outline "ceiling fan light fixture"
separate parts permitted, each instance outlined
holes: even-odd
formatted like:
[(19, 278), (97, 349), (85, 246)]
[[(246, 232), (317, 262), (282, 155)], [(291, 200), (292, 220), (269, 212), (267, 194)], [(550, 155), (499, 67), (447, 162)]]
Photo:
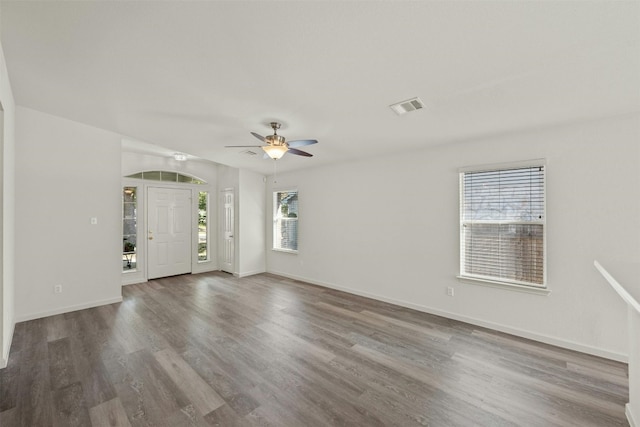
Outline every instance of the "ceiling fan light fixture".
[[(225, 147), (240, 148), (262, 148), (266, 154), (265, 159), (268, 157), (274, 160), (277, 160), (281, 158), (287, 153), (294, 155), (308, 157), (313, 157), (313, 155), (298, 148), (318, 143), (318, 141), (313, 139), (297, 140), (286, 142), (284, 137), (277, 134), (277, 130), (282, 126), (277, 122), (271, 122), (270, 124), (274, 132), (273, 134), (265, 137), (254, 132), (249, 133), (262, 142), (267, 144), (266, 146), (246, 145), (241, 145), (227, 146)], [(248, 154), (255, 155), (256, 153), (249, 150), (242, 152)]]
[(176, 161), (186, 161), (187, 159), (187, 155), (182, 153), (174, 153), (174, 155), (173, 156)]
[(269, 157), (274, 160), (277, 160), (283, 157), (284, 154), (288, 151), (288, 147), (285, 145), (270, 145), (268, 146), (263, 146), (262, 148)]
[(265, 137), (265, 139), (269, 144), (274, 145), (284, 145), (285, 141), (284, 137), (280, 135), (275, 134), (273, 135), (269, 135)]

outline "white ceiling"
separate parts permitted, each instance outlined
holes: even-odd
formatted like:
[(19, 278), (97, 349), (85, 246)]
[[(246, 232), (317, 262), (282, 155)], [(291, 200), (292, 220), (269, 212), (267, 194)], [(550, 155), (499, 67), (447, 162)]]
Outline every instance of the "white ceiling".
[[(148, 145), (127, 142), (128, 149), (153, 150), (148, 143), (163, 147), (154, 150), (168, 154), (178, 151), (206, 159), (267, 174), (273, 171), (272, 161), (244, 155), (224, 145), (249, 145), (261, 143), (248, 133), (269, 134), (268, 121), (282, 121), (281, 132), (288, 140), (314, 138), (321, 142), (307, 148), (313, 159), (289, 155), (279, 161), (279, 172), (358, 158), (581, 120), (640, 111), (640, 3), (636, 1), (511, 1), (388, 1), (323, 1), (135, 2), (1, 1), (0, 8), (2, 42), (16, 104), (113, 131)], [(427, 108), (399, 117), (387, 105), (419, 95)]]

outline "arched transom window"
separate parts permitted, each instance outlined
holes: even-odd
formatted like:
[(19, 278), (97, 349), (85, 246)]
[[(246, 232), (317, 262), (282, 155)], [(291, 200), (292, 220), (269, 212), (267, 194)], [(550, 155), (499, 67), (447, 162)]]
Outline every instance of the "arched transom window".
[(169, 182), (189, 184), (194, 184), (205, 185), (207, 182), (197, 177), (176, 172), (166, 171), (145, 171), (125, 176), (128, 178), (133, 178), (147, 180)]

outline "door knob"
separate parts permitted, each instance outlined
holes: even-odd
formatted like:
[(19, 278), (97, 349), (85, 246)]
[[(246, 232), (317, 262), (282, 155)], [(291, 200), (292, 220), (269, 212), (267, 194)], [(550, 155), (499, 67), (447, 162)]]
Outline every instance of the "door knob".
[(153, 240), (153, 236), (149, 236), (148, 238), (149, 240)]

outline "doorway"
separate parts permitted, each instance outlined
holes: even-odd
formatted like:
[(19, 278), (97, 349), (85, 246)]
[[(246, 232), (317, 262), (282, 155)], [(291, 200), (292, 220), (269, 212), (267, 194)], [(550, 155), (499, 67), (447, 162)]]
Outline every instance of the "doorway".
[(226, 189), (222, 191), (222, 213), (221, 217), (222, 223), (222, 247), (220, 265), (221, 270), (233, 274), (235, 265), (235, 249), (234, 232), (235, 228), (234, 213), (234, 189)]
[(191, 273), (192, 269), (192, 226), (191, 213), (192, 207), (191, 198), (192, 192), (188, 189), (180, 189), (153, 187), (149, 187), (147, 193), (147, 227), (148, 279)]

